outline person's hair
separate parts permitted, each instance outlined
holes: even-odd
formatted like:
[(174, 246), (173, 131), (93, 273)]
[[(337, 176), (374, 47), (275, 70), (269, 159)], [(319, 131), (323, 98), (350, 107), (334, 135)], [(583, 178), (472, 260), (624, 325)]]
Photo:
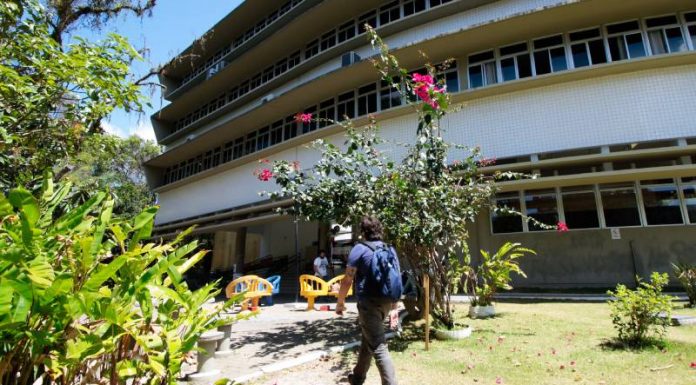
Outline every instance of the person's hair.
[(326, 251), (327, 250), (321, 249), (319, 250), (319, 254), (320, 254), (324, 253), (325, 255)]
[(360, 228), (363, 236), (367, 241), (371, 241), (382, 240), (383, 236), (383, 227), (381, 223), (377, 218), (371, 216), (367, 216), (362, 218), (360, 225)]

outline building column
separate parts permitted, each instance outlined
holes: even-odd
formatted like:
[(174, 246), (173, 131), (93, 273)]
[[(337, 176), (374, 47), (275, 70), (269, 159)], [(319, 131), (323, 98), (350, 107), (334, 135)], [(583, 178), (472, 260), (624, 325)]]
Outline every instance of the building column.
[(213, 254), (211, 267), (211, 271), (226, 271), (231, 269), (234, 262), (235, 242), (235, 232), (229, 232), (221, 231), (215, 233), (213, 248)]
[(243, 269), (246, 251), (247, 228), (243, 227), (236, 230), (233, 264), (236, 264), (237, 273), (243, 273)]

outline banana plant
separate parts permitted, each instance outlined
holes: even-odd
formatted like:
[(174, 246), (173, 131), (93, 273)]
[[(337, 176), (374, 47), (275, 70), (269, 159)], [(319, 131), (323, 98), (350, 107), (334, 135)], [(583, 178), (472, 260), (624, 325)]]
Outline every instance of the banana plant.
[(33, 194), (21, 188), (0, 195), (0, 379), (3, 384), (159, 384), (175, 384), (185, 358), (196, 350), (196, 342), (201, 333), (233, 320), (224, 317), (225, 311), (242, 298), (237, 297), (219, 305), (208, 304), (220, 292), (217, 281), (194, 291), (190, 291), (182, 275), (205, 256), (196, 241), (185, 242), (190, 231), (184, 232), (169, 243), (150, 239), (157, 207), (148, 208), (133, 219), (113, 218), (114, 201), (107, 192), (98, 192), (82, 205), (64, 210), (71, 188), (69, 184), (55, 186), (47, 176), (39, 193)]

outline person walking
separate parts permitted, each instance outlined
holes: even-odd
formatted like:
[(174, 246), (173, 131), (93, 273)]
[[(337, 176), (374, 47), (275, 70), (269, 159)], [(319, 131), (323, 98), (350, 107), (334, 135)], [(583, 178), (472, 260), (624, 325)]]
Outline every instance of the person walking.
[(361, 344), (357, 364), (348, 378), (350, 385), (363, 385), (373, 356), (380, 374), (382, 385), (397, 385), (395, 370), (388, 350), (384, 327), (384, 319), (389, 316), (391, 329), (395, 329), (398, 324), (397, 302), (401, 296), (403, 289), (398, 258), (394, 248), (383, 242), (383, 228), (381, 222), (373, 217), (364, 217), (360, 225), (363, 241), (354, 246), (349, 255), (345, 277), (341, 283), (335, 312), (341, 317), (345, 311), (345, 299), (354, 279), (356, 283), (356, 289), (358, 300), (358, 319), (361, 332)]
[(319, 255), (315, 259), (313, 263), (314, 270), (315, 276), (316, 276), (326, 281), (328, 281), (330, 277), (329, 274), (329, 263), (328, 259), (324, 250), (320, 250)]

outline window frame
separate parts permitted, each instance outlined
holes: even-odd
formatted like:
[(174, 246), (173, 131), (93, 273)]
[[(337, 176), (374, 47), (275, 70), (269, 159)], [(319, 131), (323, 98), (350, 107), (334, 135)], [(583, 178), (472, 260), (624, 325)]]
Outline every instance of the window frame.
[[(661, 15), (648, 17), (643, 18), (641, 27), (645, 30), (646, 41), (646, 45), (649, 50), (649, 56), (668, 55), (688, 51), (689, 49), (688, 41), (690, 36), (685, 34), (683, 21), (679, 14), (665, 14)], [(678, 29), (681, 35), (682, 41), (683, 39), (685, 49), (681, 51), (675, 51), (673, 52), (668, 40), (667, 31), (669, 29)], [(667, 51), (663, 53), (655, 53), (650, 37), (650, 33), (654, 31), (661, 31), (661, 35)], [(648, 26), (648, 21), (666, 17), (675, 17), (675, 23), (667, 24), (651, 27)]]

